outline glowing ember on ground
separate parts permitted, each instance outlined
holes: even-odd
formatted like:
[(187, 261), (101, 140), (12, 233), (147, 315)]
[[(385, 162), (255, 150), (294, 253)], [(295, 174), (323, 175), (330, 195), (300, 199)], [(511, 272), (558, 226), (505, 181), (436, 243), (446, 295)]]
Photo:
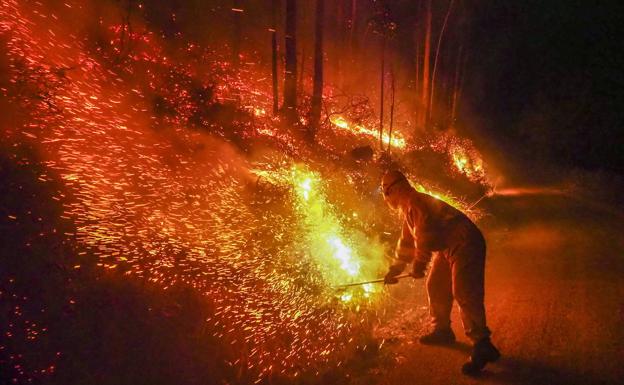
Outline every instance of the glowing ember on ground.
[(483, 160), (481, 155), (470, 140), (461, 138), (444, 133), (438, 137), (430, 145), (433, 150), (444, 153), (449, 154), (449, 162), (455, 171), (466, 176), (471, 181), (491, 188), (492, 184), (488, 179), (485, 169)]
[[(351, 124), (344, 118), (341, 116), (335, 115), (330, 117), (331, 123), (335, 126), (356, 135), (363, 135), (372, 139), (373, 138), (379, 139), (379, 131), (370, 129), (360, 124)], [(399, 132), (393, 132), (391, 139), (386, 131), (382, 135), (382, 142), (387, 145), (389, 142), (392, 147), (394, 147), (402, 149), (406, 147), (406, 142)]]
[(454, 164), (458, 171), (464, 174), (470, 179), (483, 177), (484, 173), (482, 159), (473, 155), (471, 156), (466, 150), (466, 149), (458, 146), (454, 146), (451, 150), (451, 155), (453, 159)]

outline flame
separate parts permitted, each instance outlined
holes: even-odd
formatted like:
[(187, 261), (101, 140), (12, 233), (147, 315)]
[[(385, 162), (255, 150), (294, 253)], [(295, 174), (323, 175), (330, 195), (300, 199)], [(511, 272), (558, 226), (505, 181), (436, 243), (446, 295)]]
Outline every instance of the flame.
[(477, 220), (483, 216), (483, 213), (469, 205), (465, 202), (453, 196), (448, 193), (444, 193), (430, 189), (421, 184), (417, 183), (411, 183), (414, 188), (419, 192), (427, 194), (433, 197), (438, 200), (442, 201), (461, 211), (467, 215), (473, 220)]
[(565, 189), (554, 187), (513, 187), (509, 188), (497, 189), (492, 190), (489, 196), (511, 196), (534, 195), (562, 195), (566, 193)]
[[(351, 124), (342, 116), (337, 115), (330, 117), (331, 123), (335, 126), (342, 129), (346, 130), (354, 134), (359, 135), (363, 135), (368, 136), (372, 138), (379, 138), (379, 132), (358, 124)], [(406, 147), (406, 141), (399, 132), (395, 132), (391, 139), (387, 133), (382, 133), (382, 141), (385, 145), (389, 144), (394, 147), (402, 149)]]
[(327, 240), (327, 241), (332, 248), (332, 254), (334, 258), (340, 261), (340, 266), (349, 276), (353, 277), (358, 275), (360, 269), (360, 265), (354, 258), (352, 254), (352, 249), (344, 244), (344, 242), (339, 237), (334, 235), (330, 235)]
[[(312, 254), (314, 260), (318, 262), (326, 278), (331, 284), (336, 285), (356, 279), (363, 279), (360, 257), (352, 244), (345, 235), (345, 230), (322, 190), (323, 182), (319, 174), (309, 170), (305, 166), (295, 165), (290, 170), (290, 180), (294, 186), (297, 199), (297, 209), (307, 230), (308, 252)], [(379, 259), (383, 258), (379, 254)], [(350, 301), (352, 297), (348, 297)]]
[(471, 180), (480, 179), (485, 175), (484, 173), (483, 162), (480, 156), (473, 151), (472, 153), (465, 148), (458, 145), (456, 145), (451, 148), (450, 152), (454, 166), (461, 173), (467, 176)]
[[(370, 242), (356, 242), (350, 237), (323, 191), (325, 185), (320, 175), (303, 165), (294, 165), (285, 173), (280, 171), (253, 169), (253, 173), (266, 179), (273, 183), (289, 185), (294, 192), (296, 211), (305, 230), (305, 239), (302, 246), (302, 252), (309, 255), (317, 264), (325, 280), (330, 287), (346, 283), (371, 279), (371, 273), (376, 273), (376, 265), (383, 262), (383, 246)], [(361, 287), (361, 296), (368, 298), (379, 289), (373, 285), (365, 285)], [(349, 302), (358, 297), (351, 293), (340, 295), (342, 302)], [(362, 257), (364, 249), (369, 253), (371, 262), (366, 264)]]
[(447, 154), (451, 166), (457, 173), (465, 175), (470, 181), (481, 184), (486, 187), (491, 187), (492, 185), (486, 172), (483, 159), (480, 153), (471, 141), (467, 139), (457, 137), (448, 133), (445, 133), (434, 139), (430, 145), (433, 150), (439, 152)]

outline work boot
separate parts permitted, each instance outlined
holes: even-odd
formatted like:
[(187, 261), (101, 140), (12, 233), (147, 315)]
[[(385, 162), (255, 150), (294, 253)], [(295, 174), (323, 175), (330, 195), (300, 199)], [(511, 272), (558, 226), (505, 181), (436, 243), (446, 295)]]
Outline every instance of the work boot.
[(419, 338), (419, 343), (427, 345), (447, 345), (455, 343), (455, 336), (452, 330), (450, 329), (435, 329), (431, 332), (427, 334), (423, 335)]
[(479, 374), (486, 365), (488, 363), (497, 361), (500, 357), (500, 353), (487, 337), (479, 341), (474, 345), (472, 354), (468, 361), (462, 366), (462, 373), (466, 375), (475, 376)]

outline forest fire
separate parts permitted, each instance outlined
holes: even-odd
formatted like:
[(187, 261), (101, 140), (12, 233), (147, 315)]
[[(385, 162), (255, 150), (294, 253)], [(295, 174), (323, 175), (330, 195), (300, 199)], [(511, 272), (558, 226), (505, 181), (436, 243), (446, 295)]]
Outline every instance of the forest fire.
[[(425, 130), (409, 134), (395, 112), (394, 71), (390, 128), (372, 128), (373, 108), (366, 97), (342, 103), (327, 96), (338, 89), (326, 84), (319, 91), (326, 110), (315, 115), (304, 110), (316, 100), (301, 86), (315, 80), (301, 63), (299, 103), (288, 109), (286, 89), (282, 108), (275, 108), (277, 96), (261, 54), (198, 47), (197, 43), (182, 42), (182, 33), (151, 32), (149, 22), (130, 24), (130, 10), (120, 26), (103, 17), (79, 37), (73, 28), (49, 20), (92, 20), (84, 2), (68, 0), (61, 11), (45, 2), (2, 0), (0, 31), (6, 40), (9, 81), (3, 91), (19, 119), (1, 134), (11, 151), (31, 147), (45, 169), (36, 179), (44, 186), (58, 182), (50, 197), (63, 207), (59, 216), (73, 227), (62, 234), (75, 250), (66, 265), (77, 274), (94, 269), (112, 281), (136, 284), (160, 299), (172, 292), (188, 290), (199, 298), (200, 320), (190, 328), (212, 343), (218, 352), (232, 383), (261, 382), (269, 378), (322, 377), (323, 373), (339, 369), (357, 354), (377, 354), (384, 342), (371, 338), (373, 325), (392, 308), (383, 285), (366, 284), (339, 291), (339, 286), (378, 279), (387, 269), (401, 223), (386, 206), (378, 186), (389, 159), (406, 173), (415, 189), (462, 210), (475, 219), (482, 214), (464, 202), (464, 192), (451, 190), (458, 174), (478, 191), (491, 189), (483, 158), (471, 142), (453, 133)], [(440, 170), (451, 181), (449, 189), (433, 188), (437, 181), (423, 180), (408, 156), (426, 148), (440, 159), (423, 162), (423, 168)], [(36, 341), (47, 327), (28, 321), (27, 341)], [(50, 356), (44, 374), (51, 375), (62, 350)], [(249, 13), (243, 6), (229, 7), (235, 21)], [(181, 304), (175, 302), (160, 313), (167, 319)], [(341, 150), (321, 144), (324, 134)], [(19, 380), (39, 378), (31, 373), (19, 372)], [(511, 195), (527, 191), (501, 190), (499, 195)], [(21, 218), (10, 212), (6, 215), (14, 223)], [(35, 156), (27, 160), (19, 161), (34, 167)], [(356, 147), (371, 151), (362, 155), (355, 153)], [(119, 5), (109, 5), (117, 16)], [(382, 72), (381, 111), (384, 104)], [(76, 308), (73, 298), (67, 307)]]
[(621, 382), (624, 333), (621, 327), (622, 259), (621, 149), (622, 93), (613, 86), (621, 76), (621, 50), (613, 44), (622, 2), (528, 2), (400, 0), (228, 1), (194, 0), (0, 0), (0, 384), (270, 384), (317, 385), (468, 383), (465, 376), (518, 384), (604, 384)]

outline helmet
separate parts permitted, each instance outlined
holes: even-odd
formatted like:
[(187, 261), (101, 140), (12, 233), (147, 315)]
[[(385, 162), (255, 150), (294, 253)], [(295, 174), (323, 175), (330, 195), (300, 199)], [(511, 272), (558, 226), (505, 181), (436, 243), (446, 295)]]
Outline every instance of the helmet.
[(381, 184), (382, 190), (385, 196), (388, 194), (388, 190), (393, 186), (398, 184), (404, 182), (408, 183), (407, 179), (404, 174), (397, 170), (390, 170), (384, 174)]

